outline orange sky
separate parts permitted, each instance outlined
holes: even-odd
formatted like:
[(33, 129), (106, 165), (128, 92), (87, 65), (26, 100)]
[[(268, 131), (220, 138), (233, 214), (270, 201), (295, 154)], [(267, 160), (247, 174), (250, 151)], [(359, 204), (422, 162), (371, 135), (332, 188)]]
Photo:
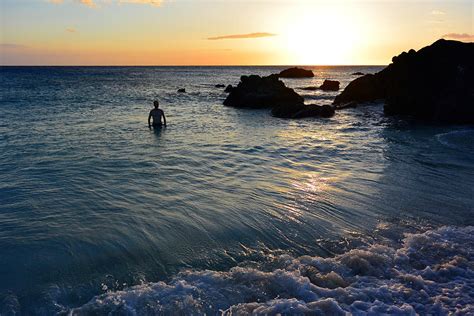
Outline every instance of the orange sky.
[(410, 48), (419, 49), (444, 36), (469, 41), (473, 41), (473, 1), (452, 1), (448, 3), (429, 1), (363, 1), (243, 0), (237, 1), (137, 0), (1, 0), (0, 63), (4, 65), (291, 65), (388, 64), (392, 56)]

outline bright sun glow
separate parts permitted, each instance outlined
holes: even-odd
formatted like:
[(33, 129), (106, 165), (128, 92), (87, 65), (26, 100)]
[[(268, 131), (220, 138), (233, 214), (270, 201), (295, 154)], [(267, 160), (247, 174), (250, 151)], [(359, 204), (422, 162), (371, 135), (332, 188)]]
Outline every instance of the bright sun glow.
[(352, 21), (349, 14), (344, 14), (340, 11), (332, 13), (333, 9), (308, 13), (295, 19), (293, 23), (287, 27), (284, 33), (284, 44), (287, 49), (291, 59), (293, 59), (295, 64), (306, 65), (336, 65), (349, 59), (361, 35), (361, 26)]

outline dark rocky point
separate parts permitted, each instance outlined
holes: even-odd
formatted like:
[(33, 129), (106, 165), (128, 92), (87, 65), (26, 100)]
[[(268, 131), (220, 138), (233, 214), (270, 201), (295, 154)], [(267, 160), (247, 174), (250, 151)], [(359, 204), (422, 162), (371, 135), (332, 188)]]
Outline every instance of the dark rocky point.
[(180, 90), (179, 88), (177, 92), (180, 93), (186, 93), (186, 90), (184, 88), (180, 88)]
[(361, 76), (365, 74), (361, 72), (355, 72), (351, 74), (355, 76)]
[(278, 77), (285, 78), (309, 78), (314, 77), (314, 73), (310, 70), (308, 70), (296, 67), (294, 67), (281, 71), (278, 75)]
[(359, 102), (374, 101), (378, 99), (385, 99), (384, 113), (388, 115), (408, 115), (418, 119), (442, 122), (457, 123), (474, 123), (474, 43), (466, 43), (442, 39), (418, 51), (411, 50), (394, 57), (391, 64), (381, 71), (373, 75), (366, 75), (356, 79), (349, 84), (341, 94), (336, 97), (334, 104), (338, 107), (350, 102)]
[(218, 84), (214, 86), (217, 88), (223, 88), (226, 86), (223, 84)]
[(229, 93), (232, 91), (233, 87), (232, 85), (228, 85), (225, 89), (224, 92)]
[(340, 83), (339, 81), (329, 80), (325, 80), (321, 86), (320, 87), (321, 90), (330, 91), (338, 91), (339, 89)]

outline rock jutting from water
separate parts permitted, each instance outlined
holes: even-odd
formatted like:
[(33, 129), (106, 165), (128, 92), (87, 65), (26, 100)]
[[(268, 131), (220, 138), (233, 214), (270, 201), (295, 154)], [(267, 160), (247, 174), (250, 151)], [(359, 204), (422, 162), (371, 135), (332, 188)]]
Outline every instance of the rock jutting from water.
[(339, 107), (350, 102), (364, 102), (385, 99), (384, 111), (386, 115), (408, 115), (418, 119), (452, 123), (474, 123), (474, 43), (466, 43), (442, 39), (418, 51), (412, 50), (403, 53), (393, 58), (391, 64), (381, 71), (373, 75), (369, 74), (356, 79), (349, 84), (341, 94), (336, 97), (333, 104)]
[(340, 82), (339, 81), (331, 80), (325, 80), (321, 86), (319, 87), (321, 90), (328, 91), (338, 91), (340, 86)]
[(185, 88), (181, 88), (176, 91), (179, 93), (186, 93), (186, 89)]
[(239, 85), (233, 88), (224, 102), (224, 105), (242, 108), (252, 108), (256, 109), (263, 108), (268, 108), (272, 109), (272, 115), (281, 118), (298, 118), (318, 116), (327, 117), (331, 116), (335, 113), (331, 106), (305, 105), (302, 97), (292, 89), (285, 86), (283, 82), (279, 80), (278, 75), (272, 75), (265, 77), (261, 77), (257, 75), (242, 76)]
[(232, 91), (233, 87), (232, 85), (228, 85), (225, 89), (224, 92), (229, 93)]
[(226, 86), (223, 84), (216, 84), (215, 87), (218, 88), (223, 88)]
[(314, 77), (314, 73), (310, 70), (308, 70), (296, 67), (291, 68), (281, 71), (278, 75), (278, 77), (285, 78), (310, 78)]
[(357, 76), (361, 76), (366, 75), (362, 72), (355, 72), (353, 73), (352, 74), (352, 75)]

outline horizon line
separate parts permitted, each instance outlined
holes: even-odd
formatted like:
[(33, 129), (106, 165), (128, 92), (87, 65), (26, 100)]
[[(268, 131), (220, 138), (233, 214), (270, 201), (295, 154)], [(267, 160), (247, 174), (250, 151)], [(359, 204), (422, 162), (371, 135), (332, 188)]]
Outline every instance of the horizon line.
[(164, 65), (76, 65), (72, 64), (68, 65), (36, 65), (32, 64), (8, 65), (1, 65), (0, 63), (0, 67), (356, 67), (370, 67), (383, 66), (387, 66), (390, 64), (339, 64), (335, 65), (323, 64), (280, 64), (268, 65), (270, 64), (260, 65), (256, 64), (252, 65), (241, 65), (237, 64), (225, 65)]

